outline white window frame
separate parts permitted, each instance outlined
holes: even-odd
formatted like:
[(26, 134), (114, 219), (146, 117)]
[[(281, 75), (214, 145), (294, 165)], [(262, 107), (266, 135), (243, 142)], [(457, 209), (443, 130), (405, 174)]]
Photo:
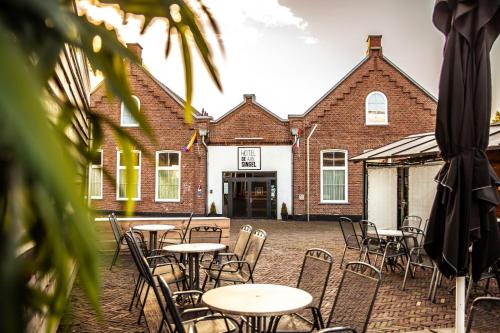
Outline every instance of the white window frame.
[[(320, 153), (320, 203), (335, 204), (344, 204), (348, 203), (348, 151), (341, 149), (329, 149), (327, 150), (321, 150)], [(344, 200), (323, 200), (323, 170), (345, 170), (345, 180), (344, 178), (345, 186), (345, 191)], [(341, 152), (345, 154), (345, 167), (338, 167), (334, 166), (330, 167), (323, 167), (323, 154), (331, 152)]]
[[(388, 125), (388, 101), (386, 95), (380, 91), (374, 91), (370, 93), (366, 96), (365, 103), (365, 124), (368, 126), (384, 126)], [(370, 97), (375, 94), (381, 94), (384, 99), (385, 105), (384, 111), (385, 113), (385, 121), (383, 122), (369, 122), (368, 109), (368, 101)]]
[[(89, 175), (88, 179), (89, 183), (89, 191), (90, 199), (94, 200), (103, 199), (103, 150), (101, 149), (96, 150), (101, 154), (101, 164), (99, 165), (93, 164), (91, 163), (89, 167)], [(90, 194), (91, 186), (91, 179), (90, 174), (91, 176), (92, 169), (97, 169), (99, 168), (101, 169), (100, 186), (100, 191), (101, 195), (99, 196), (93, 196)]]
[[(121, 170), (126, 168), (126, 166), (120, 166), (120, 154), (124, 152), (118, 149), (117, 153), (116, 166), (117, 164), (116, 171), (116, 200), (119, 201), (123, 201), (129, 199), (126, 197), (119, 197), (120, 171)], [(134, 166), (134, 168), (138, 170), (138, 188), (137, 195), (139, 195), (135, 198), (132, 198), (133, 201), (140, 201), (141, 199), (141, 175), (142, 159), (142, 155), (141, 151), (137, 150), (132, 150), (132, 153), (138, 153), (139, 164), (138, 166)]]
[[(155, 166), (155, 202), (180, 202), (181, 200), (181, 155), (182, 155), (180, 151), (170, 150), (163, 150), (159, 151), (156, 151)], [(160, 199), (158, 196), (158, 174), (160, 170), (176, 170), (178, 169), (179, 173), (179, 183), (178, 190), (177, 199)], [(178, 167), (168, 167), (164, 166), (160, 167), (158, 164), (159, 160), (159, 155), (162, 153), (178, 153), (178, 159), (179, 163)]]
[[(134, 117), (135, 123), (131, 124), (124, 124), (124, 121), (123, 117), (126, 107), (124, 103), (125, 102), (121, 102), (121, 106), (120, 123), (121, 127), (139, 127), (139, 123), (135, 119)], [(138, 110), (140, 110), (140, 105), (141, 105), (140, 101), (138, 97), (134, 95), (131, 96), (134, 101), (136, 101)], [(132, 114), (130, 114), (132, 118), (133, 118)], [(128, 112), (130, 113), (131, 112), (127, 110), (127, 112)]]

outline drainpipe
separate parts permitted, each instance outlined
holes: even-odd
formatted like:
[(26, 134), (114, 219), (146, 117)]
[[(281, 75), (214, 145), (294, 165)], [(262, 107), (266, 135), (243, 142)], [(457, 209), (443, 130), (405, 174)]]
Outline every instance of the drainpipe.
[[(208, 196), (209, 193), (208, 188), (208, 147), (205, 141), (205, 138), (208, 133), (208, 129), (207, 131), (203, 133), (201, 130), (200, 133), (200, 134), (202, 141), (202, 143), (205, 148), (205, 153), (206, 151), (205, 158), (205, 185), (206, 201), (204, 209), (204, 213), (206, 217), (207, 216)], [(202, 133), (205, 135), (201, 135)]]
[(306, 209), (307, 219), (308, 223), (310, 220), (310, 156), (309, 141), (311, 137), (315, 131), (318, 125), (319, 124), (315, 124), (308, 136), (306, 140), (307, 158), (306, 156), (307, 161), (307, 165), (306, 169), (307, 175), (307, 185), (306, 189), (307, 195), (307, 199), (306, 203), (307, 207)]

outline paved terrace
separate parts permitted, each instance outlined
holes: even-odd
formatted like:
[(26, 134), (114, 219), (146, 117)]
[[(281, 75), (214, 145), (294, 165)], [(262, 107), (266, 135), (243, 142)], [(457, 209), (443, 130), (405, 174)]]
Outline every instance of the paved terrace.
[[(240, 225), (247, 224), (266, 230), (269, 236), (256, 269), (255, 278), (256, 283), (274, 283), (295, 286), (305, 250), (314, 247), (326, 249), (334, 255), (334, 267), (323, 306), (323, 315), (327, 317), (341, 277), (339, 265), (343, 247), (342, 235), (338, 223), (326, 222), (282, 222), (266, 220), (231, 220), (231, 242), (235, 241)], [(409, 278), (405, 292), (400, 290), (404, 273), (383, 271), (382, 281), (369, 326), (369, 332), (402, 332), (451, 327), (454, 323), (454, 295), (448, 292), (454, 281), (444, 281), (437, 295), (437, 304), (432, 303), (426, 299), (428, 284), (430, 280), (430, 272), (418, 270), (416, 279)], [(138, 309), (128, 312), (128, 305), (133, 291), (136, 269), (128, 251), (124, 251), (113, 271), (109, 271), (110, 256), (102, 256), (101, 268), (103, 284), (102, 301), (102, 320), (96, 319), (77, 284), (71, 295), (72, 310), (65, 315), (59, 331), (84, 332), (148, 332), (148, 328), (143, 319), (142, 325), (137, 325)], [(153, 306), (148, 305), (148, 323), (154, 331), (156, 326)], [(352, 251), (347, 253), (347, 259), (356, 260), (356, 256)], [(493, 281), (493, 289), (498, 295), (498, 287)]]

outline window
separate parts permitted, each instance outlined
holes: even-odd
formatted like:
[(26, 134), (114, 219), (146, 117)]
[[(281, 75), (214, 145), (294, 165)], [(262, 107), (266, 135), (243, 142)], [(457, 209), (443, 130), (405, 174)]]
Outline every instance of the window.
[(103, 171), (102, 150), (97, 150), (97, 154), (91, 162), (89, 173), (89, 194), (91, 199), (102, 199), (102, 191)]
[[(135, 127), (139, 126), (139, 125), (137, 121), (132, 115), (132, 114), (128, 109), (122, 101), (121, 106), (121, 126), (126, 127)], [(132, 98), (136, 104), (138, 109), (140, 110), (140, 101), (138, 97), (136, 96), (132, 96)]]
[(347, 165), (347, 151), (343, 150), (330, 150), (321, 152), (321, 203), (347, 203), (347, 186), (348, 182)]
[[(123, 158), (123, 152), (119, 151), (117, 154), (117, 200), (127, 200), (127, 180), (125, 172), (126, 168), (124, 159)], [(141, 152), (133, 150), (132, 153), (133, 158), (132, 165), (133, 165), (132, 176), (131, 198), (134, 200), (140, 200), (140, 184), (141, 176), (140, 178), (141, 168)]]
[(156, 201), (172, 201), (176, 202), (180, 201), (180, 153), (173, 151), (160, 151), (156, 153)]
[(381, 92), (376, 91), (369, 94), (366, 99), (366, 125), (388, 125), (388, 116), (387, 99), (385, 95)]

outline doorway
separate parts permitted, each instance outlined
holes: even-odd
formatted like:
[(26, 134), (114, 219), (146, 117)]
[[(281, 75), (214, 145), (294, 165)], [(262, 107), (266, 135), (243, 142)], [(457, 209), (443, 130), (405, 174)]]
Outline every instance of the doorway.
[(276, 181), (276, 172), (223, 172), (223, 206), (224, 215), (228, 217), (243, 218), (276, 218), (276, 204), (277, 200), (276, 196), (277, 192)]
[(403, 219), (408, 215), (409, 189), (409, 168), (405, 167), (398, 167), (397, 172), (397, 200), (398, 204), (397, 219), (397, 223), (398, 229), (401, 227)]

